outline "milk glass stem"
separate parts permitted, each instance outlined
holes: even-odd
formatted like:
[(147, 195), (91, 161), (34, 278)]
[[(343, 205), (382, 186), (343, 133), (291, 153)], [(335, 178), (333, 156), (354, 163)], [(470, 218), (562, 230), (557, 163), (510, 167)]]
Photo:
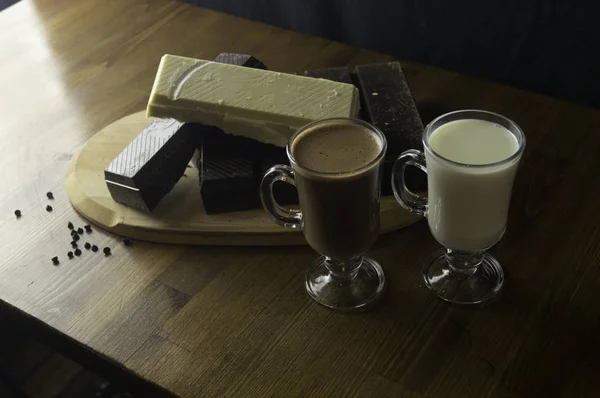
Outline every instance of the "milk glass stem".
[(476, 272), (479, 266), (482, 262), (485, 256), (485, 251), (459, 251), (446, 248), (445, 257), (449, 267), (453, 271), (461, 274), (472, 275)]

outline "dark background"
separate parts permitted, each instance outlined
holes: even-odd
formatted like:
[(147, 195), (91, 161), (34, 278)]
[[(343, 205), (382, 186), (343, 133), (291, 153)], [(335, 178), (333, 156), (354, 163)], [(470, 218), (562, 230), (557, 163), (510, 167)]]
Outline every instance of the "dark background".
[(183, 1), (247, 18), (389, 54), (401, 59), (416, 61), (431, 65), (596, 107), (600, 107), (600, 51), (598, 47), (600, 24), (594, 3), (542, 0), (493, 0), (471, 1), (425, 0), (183, 0)]

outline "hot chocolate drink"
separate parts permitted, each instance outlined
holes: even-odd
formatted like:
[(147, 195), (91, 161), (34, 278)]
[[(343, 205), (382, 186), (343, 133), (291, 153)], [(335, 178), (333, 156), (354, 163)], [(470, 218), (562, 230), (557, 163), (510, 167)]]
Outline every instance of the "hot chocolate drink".
[(303, 231), (310, 246), (318, 252), (330, 258), (348, 258), (361, 255), (373, 245), (379, 233), (379, 202), (381, 179), (380, 172), (385, 144), (381, 137), (369, 128), (351, 121), (336, 120), (325, 124), (320, 124), (303, 130), (293, 141), (289, 148), (302, 212)]

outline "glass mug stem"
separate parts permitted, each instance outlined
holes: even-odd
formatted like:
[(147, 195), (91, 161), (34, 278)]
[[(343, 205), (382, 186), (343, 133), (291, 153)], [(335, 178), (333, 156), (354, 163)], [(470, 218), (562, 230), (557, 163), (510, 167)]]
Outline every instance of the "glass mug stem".
[(458, 273), (466, 275), (473, 275), (475, 273), (485, 257), (485, 251), (463, 251), (448, 249), (445, 250), (445, 258), (451, 270)]
[(362, 264), (363, 260), (363, 256), (358, 256), (348, 259), (336, 259), (328, 257), (325, 257), (324, 261), (325, 265), (330, 271), (334, 278), (338, 278), (342, 280), (350, 280), (354, 279), (358, 272), (358, 271)]

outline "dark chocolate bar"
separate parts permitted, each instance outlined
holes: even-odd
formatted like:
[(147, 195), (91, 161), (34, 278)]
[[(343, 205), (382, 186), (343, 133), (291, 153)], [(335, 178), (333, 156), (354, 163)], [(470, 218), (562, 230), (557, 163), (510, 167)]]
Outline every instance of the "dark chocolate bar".
[(212, 214), (247, 210), (261, 207), (256, 173), (258, 164), (258, 142), (249, 138), (227, 134), (215, 127), (204, 126), (201, 132), (202, 140), (200, 152), (200, 175), (201, 193), (206, 214)]
[(108, 188), (114, 200), (125, 205), (144, 211), (152, 211), (164, 196), (168, 193), (183, 174), (196, 146), (197, 137), (194, 133), (195, 124), (184, 124), (172, 119), (155, 119), (105, 168), (105, 179)]
[[(364, 119), (376, 126), (385, 134), (388, 145), (384, 165), (382, 189), (382, 195), (388, 195), (392, 193), (390, 181), (393, 164), (397, 157), (407, 149), (422, 149), (422, 135), (424, 128), (410, 89), (400, 65), (397, 61), (388, 63), (356, 66), (354, 80), (360, 90), (362, 111)], [(422, 172), (408, 168), (406, 176), (408, 186), (414, 190), (424, 189), (426, 185), (426, 179)]]

